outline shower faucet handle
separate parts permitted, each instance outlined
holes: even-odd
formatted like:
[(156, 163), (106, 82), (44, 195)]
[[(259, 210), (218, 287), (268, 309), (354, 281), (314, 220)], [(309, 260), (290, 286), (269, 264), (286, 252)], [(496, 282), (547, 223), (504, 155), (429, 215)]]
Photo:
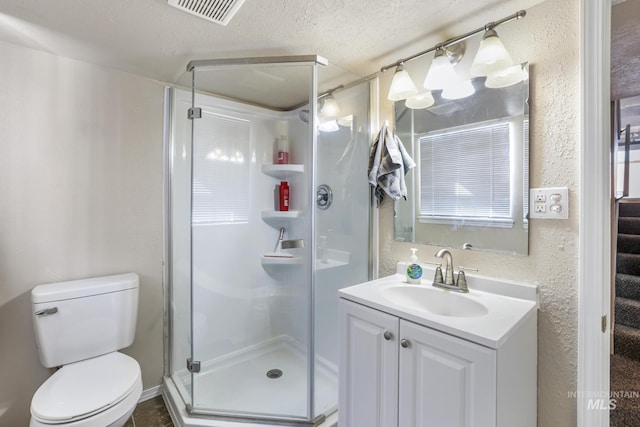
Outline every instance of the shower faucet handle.
[(332, 189), (326, 184), (322, 184), (317, 187), (316, 196), (316, 202), (319, 209), (326, 210), (331, 206), (333, 199)]

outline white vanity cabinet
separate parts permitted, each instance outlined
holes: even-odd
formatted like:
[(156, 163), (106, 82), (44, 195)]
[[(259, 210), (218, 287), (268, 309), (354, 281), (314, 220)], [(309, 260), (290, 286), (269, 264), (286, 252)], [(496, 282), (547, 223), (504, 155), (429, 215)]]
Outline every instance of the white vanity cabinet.
[(437, 426), (464, 427), (471, 426), (495, 426), (496, 352), (485, 347), (400, 319), (398, 385), (399, 383), (398, 410), (398, 427)]
[(526, 329), (523, 334), (516, 334), (496, 349), (475, 343), (402, 318), (375, 308), (347, 300), (343, 296), (340, 300), (340, 373), (339, 422), (341, 427), (419, 427), (426, 426), (453, 427), (491, 427), (536, 426), (536, 356), (527, 353), (535, 350), (535, 316), (519, 327)]
[(398, 423), (398, 391), (399, 319), (395, 316), (341, 299), (339, 305), (340, 340), (339, 383), (339, 427), (396, 427)]

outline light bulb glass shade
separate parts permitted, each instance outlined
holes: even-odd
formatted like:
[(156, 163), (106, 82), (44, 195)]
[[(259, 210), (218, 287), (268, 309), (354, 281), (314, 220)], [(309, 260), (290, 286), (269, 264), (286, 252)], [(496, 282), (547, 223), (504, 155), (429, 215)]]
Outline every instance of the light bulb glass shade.
[(406, 107), (412, 109), (422, 109), (427, 108), (433, 105), (435, 101), (430, 90), (425, 92), (406, 99), (405, 103)]
[(473, 76), (485, 76), (502, 71), (513, 65), (513, 61), (497, 34), (494, 30), (488, 30), (483, 37), (469, 72)]
[(328, 120), (324, 122), (319, 124), (318, 129), (319, 131), (324, 132), (334, 132), (339, 130), (339, 128), (338, 124), (336, 120)]
[(475, 89), (470, 79), (462, 81), (458, 84), (450, 86), (444, 89), (441, 96), (446, 99), (460, 99), (465, 98), (475, 93)]
[(396, 69), (388, 95), (388, 99), (392, 101), (399, 101), (418, 94), (418, 91), (409, 74), (404, 68), (404, 67), (401, 63)]
[(337, 118), (340, 114), (340, 109), (338, 104), (332, 96), (328, 96), (324, 101), (320, 113), (323, 117), (328, 118)]
[(443, 50), (437, 50), (426, 77), (423, 85), (426, 90), (437, 90), (444, 89), (448, 86), (458, 84), (459, 79), (451, 63)]
[(338, 125), (346, 127), (352, 127), (353, 123), (353, 115), (347, 115), (349, 116), (345, 116), (337, 120)]
[(526, 80), (529, 78), (528, 71), (520, 64), (508, 68), (500, 72), (491, 74), (486, 78), (485, 85), (488, 88), (502, 88), (510, 86)]

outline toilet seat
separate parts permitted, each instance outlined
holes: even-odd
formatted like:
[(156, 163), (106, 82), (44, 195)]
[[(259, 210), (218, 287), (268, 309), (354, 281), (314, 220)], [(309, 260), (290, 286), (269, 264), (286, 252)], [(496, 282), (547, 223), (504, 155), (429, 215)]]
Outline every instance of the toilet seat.
[[(123, 407), (121, 411), (115, 411), (124, 413), (135, 406), (140, 395), (142, 388), (140, 367), (134, 359), (119, 352), (113, 352), (108, 354), (66, 365), (53, 374), (36, 392), (31, 403), (31, 413), (34, 420), (44, 425), (74, 424), (78, 421), (92, 417), (104, 412), (115, 412), (108, 410), (123, 402)], [(126, 402), (131, 408), (124, 408)], [(138, 396), (131, 396), (133, 392)]]

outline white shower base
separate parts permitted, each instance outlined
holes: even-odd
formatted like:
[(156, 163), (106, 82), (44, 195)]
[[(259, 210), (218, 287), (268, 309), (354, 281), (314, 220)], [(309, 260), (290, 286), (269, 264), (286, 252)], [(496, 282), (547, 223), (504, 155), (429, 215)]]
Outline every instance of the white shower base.
[[(227, 414), (245, 415), (251, 418), (265, 416), (271, 417), (302, 418), (306, 416), (308, 387), (307, 368), (307, 358), (304, 348), (294, 340), (286, 336), (281, 336), (276, 338), (203, 364), (201, 372), (195, 375), (194, 393), (195, 397), (194, 408)], [(202, 416), (194, 417), (186, 413), (182, 396), (188, 396), (187, 388), (190, 387), (190, 375), (186, 372), (177, 376), (176, 381), (165, 378), (165, 390), (169, 395), (170, 410), (178, 425), (186, 427), (202, 427), (260, 426), (264, 424), (238, 423), (226, 420), (203, 419)], [(336, 409), (338, 396), (338, 382), (336, 368), (320, 362), (315, 377), (315, 401), (316, 413), (327, 413)], [(281, 377), (274, 379), (268, 378), (266, 374), (270, 369), (280, 369), (283, 373)], [(338, 419), (336, 415), (328, 418), (321, 426), (328, 427), (336, 425), (327, 421), (333, 418)]]

